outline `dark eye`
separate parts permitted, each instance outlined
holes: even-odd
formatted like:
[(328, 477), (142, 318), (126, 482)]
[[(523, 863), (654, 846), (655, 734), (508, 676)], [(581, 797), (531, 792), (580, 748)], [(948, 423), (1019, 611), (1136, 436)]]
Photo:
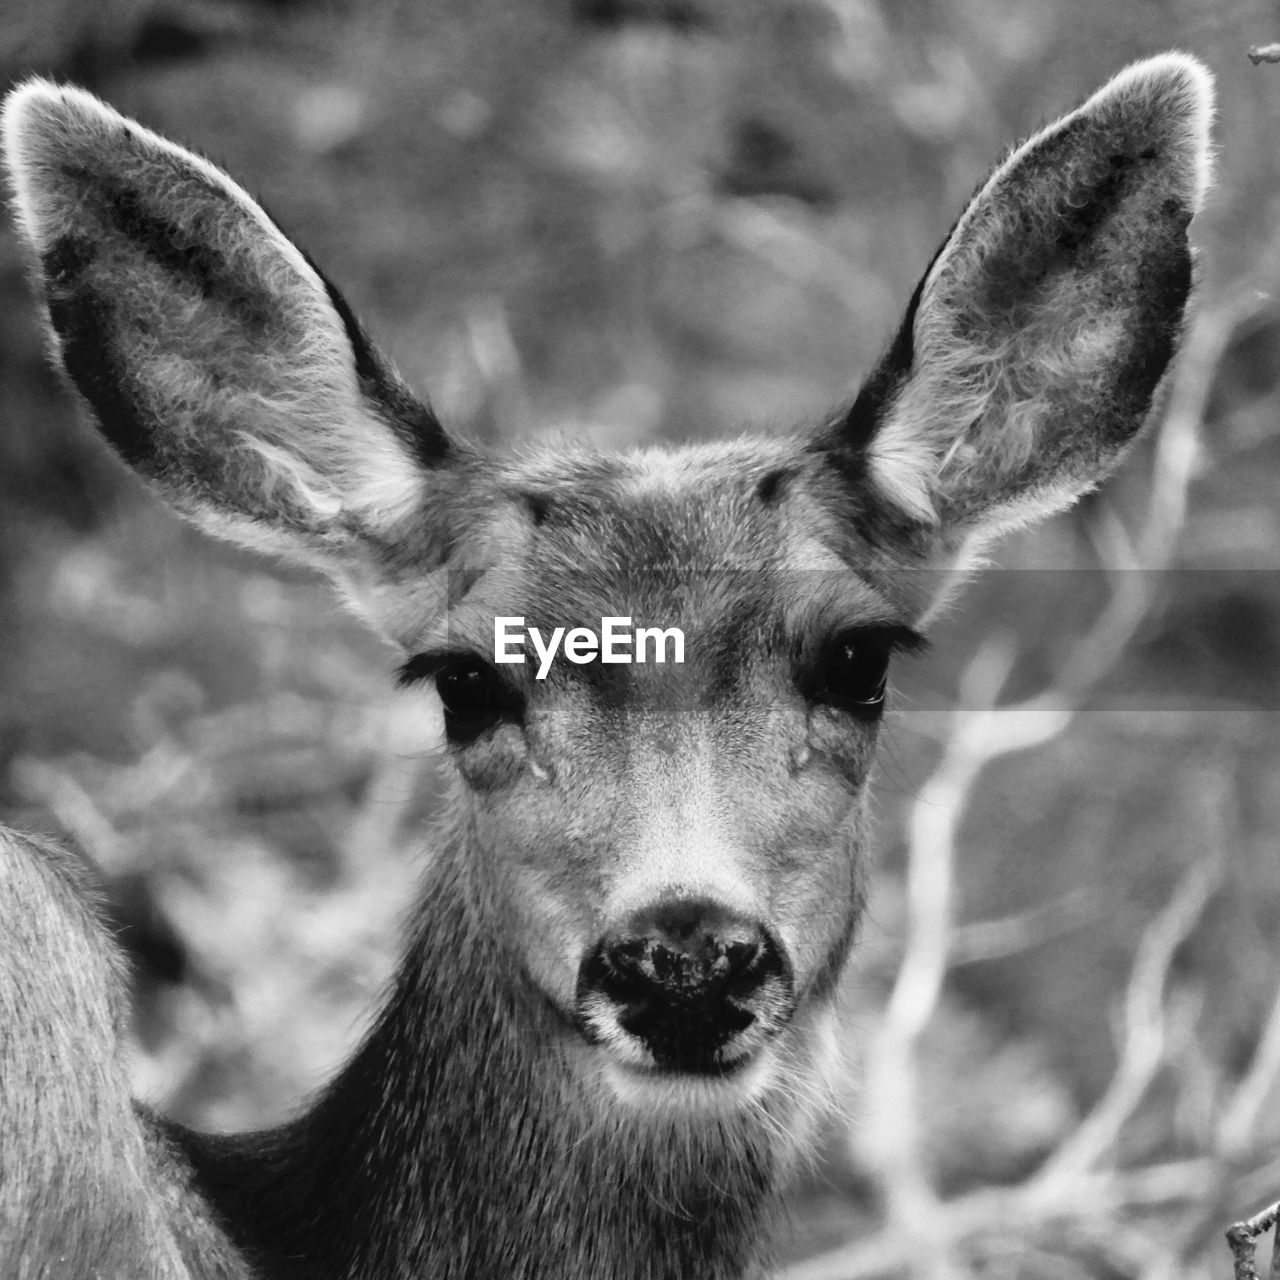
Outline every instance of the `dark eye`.
[(844, 632), (833, 638), (823, 652), (810, 684), (812, 700), (829, 704), (865, 720), (877, 719), (883, 711), (890, 647), (871, 637), (855, 632)]
[(477, 658), (461, 656), (447, 658), (435, 675), (436, 687), (444, 707), (446, 733), (451, 740), (467, 743), (501, 720), (518, 718), (519, 702), (512, 690), (493, 669)]

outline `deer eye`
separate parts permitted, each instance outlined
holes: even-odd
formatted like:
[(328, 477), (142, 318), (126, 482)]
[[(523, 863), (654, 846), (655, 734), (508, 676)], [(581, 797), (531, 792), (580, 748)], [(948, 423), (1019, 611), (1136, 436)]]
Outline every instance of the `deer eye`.
[(433, 681), (443, 704), (446, 734), (451, 742), (466, 746), (500, 721), (523, 722), (524, 704), (520, 692), (485, 661), (471, 653), (435, 650), (417, 654), (407, 660), (397, 671), (397, 684), (403, 688)]
[(808, 683), (810, 700), (827, 704), (866, 720), (876, 719), (882, 714), (885, 697), (888, 664), (892, 645), (881, 642), (880, 638), (848, 630), (837, 635), (825, 647)]
[(444, 708), (446, 733), (451, 740), (467, 743), (501, 720), (518, 718), (519, 700), (504, 680), (486, 663), (474, 656), (447, 656), (435, 674), (435, 684)]

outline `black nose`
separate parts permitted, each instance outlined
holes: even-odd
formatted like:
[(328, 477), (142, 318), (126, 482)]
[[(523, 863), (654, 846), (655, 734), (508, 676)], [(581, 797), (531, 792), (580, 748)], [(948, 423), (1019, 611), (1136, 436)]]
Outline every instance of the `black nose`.
[(645, 1042), (658, 1064), (671, 1069), (706, 1072), (717, 1070), (719, 1052), (734, 1036), (754, 1023), (770, 1002), (769, 995), (789, 999), (789, 982), (781, 949), (761, 925), (702, 899), (666, 900), (630, 917), (622, 926), (606, 934), (581, 967), (578, 996), (604, 995), (616, 1006), (618, 1025)]
[(608, 970), (606, 992), (618, 1000), (659, 999), (669, 1002), (707, 1002), (730, 992), (745, 996), (765, 978), (760, 962), (770, 943), (759, 925), (726, 913), (708, 902), (681, 900), (662, 904), (631, 918), (623, 929), (605, 939), (605, 958)]

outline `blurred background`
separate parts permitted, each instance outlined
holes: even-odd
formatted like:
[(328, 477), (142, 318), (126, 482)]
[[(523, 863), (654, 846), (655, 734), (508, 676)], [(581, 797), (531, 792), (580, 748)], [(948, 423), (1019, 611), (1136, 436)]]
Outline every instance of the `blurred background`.
[[(843, 1107), (799, 1193), (778, 1262), (794, 1280), (871, 1276), (1202, 1277), (1229, 1275), (1222, 1228), (1280, 1194), (1280, 441), (1280, 66), (1248, 59), (1249, 47), (1280, 41), (1280, 6), (1255, 0), (469, 0), (3, 0), (0, 84), (36, 71), (77, 82), (226, 166), (328, 270), (402, 369), (454, 427), (486, 442), (578, 433), (609, 446), (794, 428), (848, 395), (882, 348), (935, 245), (1005, 146), (1072, 105), (1131, 59), (1175, 46), (1199, 55), (1219, 77), (1219, 185), (1197, 230), (1201, 306), (1161, 421), (1106, 490), (1042, 530), (1007, 541), (994, 568), (936, 628), (932, 653), (901, 666), (876, 789), (877, 863), (870, 916), (844, 993), (849, 1067)], [(188, 1124), (236, 1128), (278, 1121), (350, 1052), (386, 977), (440, 796), (443, 764), (425, 700), (391, 694), (393, 655), (337, 610), (325, 588), (199, 538), (153, 504), (97, 444), (47, 365), (17, 244), (0, 232), (0, 821), (62, 836), (100, 866), (115, 925), (136, 959), (138, 1091)]]

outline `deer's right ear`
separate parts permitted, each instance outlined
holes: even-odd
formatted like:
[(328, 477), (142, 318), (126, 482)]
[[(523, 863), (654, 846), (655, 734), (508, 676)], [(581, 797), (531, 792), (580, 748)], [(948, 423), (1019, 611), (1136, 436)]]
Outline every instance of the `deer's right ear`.
[(1139, 431), (1180, 337), (1192, 277), (1187, 227), (1203, 200), (1209, 177), (1212, 80), (1193, 58), (1170, 53), (1127, 68), (1074, 111), (1019, 146), (981, 188), (943, 245), (919, 287), (891, 351), (846, 415), (832, 423), (816, 443), (845, 477), (899, 523), (928, 530), (950, 551), (1063, 508), (1104, 477)]
[(56, 352), (107, 439), (170, 503), (213, 533), (342, 574), (384, 558), (409, 532), (422, 560), (441, 562), (449, 551), (450, 512), (467, 458), (426, 407), (412, 397), (369, 343), (345, 303), (273, 221), (236, 183), (209, 162), (126, 119), (84, 91), (34, 79), (11, 92), (3, 107), (3, 137), (20, 229), (35, 252)]

